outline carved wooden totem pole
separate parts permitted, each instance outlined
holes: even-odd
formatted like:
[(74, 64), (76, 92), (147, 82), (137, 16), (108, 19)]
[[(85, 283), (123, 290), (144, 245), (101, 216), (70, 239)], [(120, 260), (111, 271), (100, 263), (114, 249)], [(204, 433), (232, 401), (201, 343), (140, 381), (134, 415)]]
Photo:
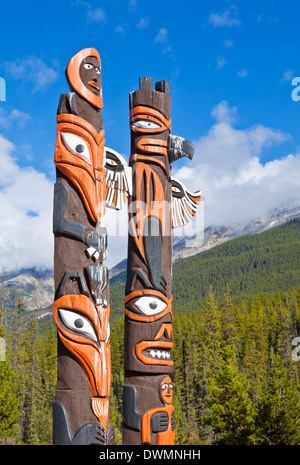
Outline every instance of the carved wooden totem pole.
[(57, 136), (55, 154), (55, 161), (57, 177), (54, 192), (53, 228), (55, 245), (54, 259), (55, 295), (53, 314), (58, 332), (57, 388), (53, 409), (53, 444), (84, 444), (113, 444), (114, 436), (109, 417), (109, 403), (111, 372), (109, 333), (109, 292), (108, 271), (104, 264), (107, 253), (107, 230), (101, 226), (106, 206), (119, 209), (126, 203), (129, 186), (126, 176), (126, 164), (123, 158), (114, 151), (104, 147), (104, 134), (101, 110), (102, 105), (101, 65), (99, 53), (94, 48), (87, 48), (74, 55), (66, 68), (66, 76), (71, 92), (61, 95), (57, 115)]
[(173, 386), (170, 376), (173, 371), (173, 361), (171, 355), (172, 343), (172, 227), (182, 226), (194, 216), (200, 200), (201, 192), (191, 193), (177, 180), (171, 178), (171, 163), (184, 156), (192, 158), (194, 150), (193, 145), (183, 138), (171, 134), (171, 109), (170, 86), (168, 81), (157, 82), (153, 91), (153, 78), (140, 78), (140, 89), (130, 94), (131, 155), (129, 164), (132, 168), (132, 194), (129, 198), (129, 226), (127, 275), (125, 305), (125, 346), (124, 350), (125, 376), (123, 391), (123, 445), (138, 445), (142, 444), (163, 445), (173, 444), (175, 435), (175, 412), (172, 404)]

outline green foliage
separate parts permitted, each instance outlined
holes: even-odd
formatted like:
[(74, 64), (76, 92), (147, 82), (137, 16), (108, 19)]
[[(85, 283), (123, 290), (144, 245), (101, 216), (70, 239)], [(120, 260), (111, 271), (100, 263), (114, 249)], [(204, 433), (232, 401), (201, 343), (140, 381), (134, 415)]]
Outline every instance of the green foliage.
[(289, 374), (288, 370), (279, 354), (272, 354), (271, 365), (271, 369), (266, 378), (266, 385), (262, 395), (258, 402), (257, 411), (256, 424), (258, 429), (259, 443), (269, 445), (279, 445), (300, 444), (300, 407), (299, 386), (297, 387), (297, 383), (296, 372), (293, 377)]
[(298, 287), (300, 280), (300, 219), (296, 219), (278, 228), (263, 233), (236, 238), (202, 253), (175, 263), (173, 269), (173, 287), (174, 291), (173, 308), (174, 313), (188, 312), (202, 308), (205, 302), (207, 290), (212, 286), (216, 297), (221, 298), (228, 282), (230, 285), (231, 295), (234, 302), (238, 302), (251, 296), (255, 298), (258, 293), (263, 292), (267, 295), (279, 291), (286, 291)]
[(18, 408), (18, 397), (16, 393), (16, 388), (15, 375), (11, 368), (11, 364), (7, 361), (1, 361), (0, 364), (0, 444), (6, 443), (8, 438), (14, 437), (15, 431), (15, 426), (19, 419)]
[(216, 437), (215, 444), (236, 445), (246, 445), (253, 444), (254, 428), (254, 405), (251, 400), (248, 393), (249, 387), (249, 383), (244, 374), (239, 371), (234, 349), (232, 346), (226, 346), (223, 351), (220, 365), (220, 369), (217, 374), (211, 373), (208, 378), (209, 392), (208, 406), (210, 413), (206, 416), (205, 421), (212, 429)]
[[(208, 288), (213, 286), (215, 298), (222, 298), (228, 282), (230, 286), (230, 293), (233, 301), (238, 302), (251, 296), (255, 298), (258, 293), (262, 292), (267, 295), (277, 292), (287, 291), (298, 287), (300, 280), (300, 219), (295, 219), (279, 227), (263, 233), (236, 238), (202, 253), (175, 263), (173, 267), (173, 291), (174, 296), (172, 306), (174, 314), (181, 313), (186, 313), (202, 309), (205, 304)], [(124, 298), (126, 273), (122, 272), (110, 281), (111, 320), (114, 324), (124, 312)]]
[[(184, 260), (174, 265), (173, 314), (174, 401), (176, 420), (176, 444), (241, 444), (284, 445), (300, 444), (300, 380), (300, 365), (292, 357), (292, 340), (300, 335), (300, 271), (299, 264), (300, 220), (296, 220), (263, 234), (236, 239), (197, 256)], [(0, 362), (0, 443), (52, 444), (52, 406), (56, 383), (56, 330), (52, 318), (40, 324), (36, 319), (22, 326), (19, 318), (22, 305), (18, 295), (12, 308), (1, 308), (8, 316), (5, 336), (7, 347), (7, 362)], [(124, 274), (111, 282), (111, 353), (112, 357), (111, 422), (116, 432), (116, 444), (121, 444), (123, 367), (124, 295)]]

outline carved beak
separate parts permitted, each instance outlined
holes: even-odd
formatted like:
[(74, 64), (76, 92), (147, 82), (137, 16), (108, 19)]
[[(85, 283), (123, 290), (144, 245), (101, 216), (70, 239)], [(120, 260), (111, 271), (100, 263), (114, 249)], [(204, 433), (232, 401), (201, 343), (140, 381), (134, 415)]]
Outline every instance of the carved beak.
[(168, 156), (170, 164), (179, 159), (183, 157), (188, 157), (186, 158), (192, 159), (194, 154), (194, 145), (185, 139), (181, 137), (169, 134), (168, 139)]

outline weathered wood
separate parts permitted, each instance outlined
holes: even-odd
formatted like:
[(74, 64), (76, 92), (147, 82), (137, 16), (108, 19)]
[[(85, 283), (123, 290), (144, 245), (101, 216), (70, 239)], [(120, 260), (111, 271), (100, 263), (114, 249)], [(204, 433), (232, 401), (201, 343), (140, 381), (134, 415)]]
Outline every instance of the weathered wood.
[[(173, 363), (171, 352), (173, 346), (172, 327), (172, 224), (172, 184), (170, 163), (182, 156), (193, 157), (193, 145), (181, 137), (170, 136), (171, 120), (171, 107), (170, 86), (167, 81), (159, 81), (152, 90), (152, 78), (140, 78), (140, 89), (130, 94), (131, 155), (129, 164), (132, 168), (132, 194), (129, 198), (129, 225), (127, 275), (125, 305), (125, 336), (124, 359), (125, 376), (123, 392), (123, 445), (156, 444), (161, 445), (174, 443), (175, 431), (175, 412), (172, 404), (173, 386), (170, 376), (173, 372)], [(200, 202), (200, 193), (194, 193), (195, 207)], [(178, 181), (178, 186), (182, 188), (182, 196), (185, 189)], [(177, 184), (173, 190), (179, 195)]]
[[(57, 177), (54, 192), (54, 203), (53, 226), (55, 249), (54, 255), (55, 299), (53, 307), (53, 314), (58, 333), (58, 377), (53, 412), (53, 444), (112, 444), (114, 440), (114, 433), (109, 421), (109, 403), (111, 371), (109, 332), (109, 317), (110, 313), (108, 271), (104, 264), (107, 253), (107, 231), (101, 225), (105, 212), (107, 195), (116, 200), (120, 195), (119, 190), (122, 189), (122, 198), (126, 200), (127, 196), (124, 161), (116, 152), (104, 148), (104, 134), (101, 110), (102, 106), (101, 66), (99, 53), (94, 49), (90, 48), (79, 51), (70, 61), (65, 72), (71, 92), (60, 95), (57, 116), (57, 137), (55, 153), (55, 161)], [(114, 174), (117, 166), (119, 184), (114, 183)], [(119, 208), (116, 202), (110, 200), (108, 207)]]

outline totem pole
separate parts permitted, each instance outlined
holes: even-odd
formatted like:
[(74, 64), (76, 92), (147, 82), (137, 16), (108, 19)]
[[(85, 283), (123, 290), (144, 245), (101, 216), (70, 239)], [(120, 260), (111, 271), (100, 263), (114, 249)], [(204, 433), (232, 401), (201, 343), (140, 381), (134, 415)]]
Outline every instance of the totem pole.
[(173, 370), (173, 361), (171, 357), (172, 341), (172, 227), (183, 226), (194, 216), (201, 197), (201, 192), (192, 193), (186, 190), (180, 181), (171, 178), (171, 163), (184, 156), (192, 158), (194, 150), (193, 145), (185, 139), (171, 134), (171, 109), (170, 86), (168, 81), (157, 82), (153, 91), (153, 78), (140, 78), (139, 90), (130, 93), (131, 154), (129, 164), (132, 168), (132, 193), (129, 197), (128, 209), (129, 221), (127, 275), (125, 297), (125, 316), (124, 359), (125, 377), (123, 389), (123, 445), (151, 444), (156, 445), (169, 445), (174, 443), (175, 431), (175, 412), (172, 404), (173, 388), (171, 377)]
[(57, 113), (57, 136), (55, 153), (56, 179), (54, 190), (54, 210), (53, 214), (55, 298), (53, 312), (58, 334), (57, 384), (53, 410), (53, 445), (114, 444), (114, 432), (109, 420), (109, 403), (111, 372), (109, 332), (109, 291), (108, 268), (103, 264), (107, 256), (107, 230), (101, 226), (106, 207), (120, 209), (126, 202), (130, 187), (126, 174), (126, 162), (118, 153), (105, 147), (101, 108), (102, 104), (101, 66), (99, 53), (94, 48), (86, 48), (73, 56), (66, 69), (66, 76), (71, 92), (61, 95)]

